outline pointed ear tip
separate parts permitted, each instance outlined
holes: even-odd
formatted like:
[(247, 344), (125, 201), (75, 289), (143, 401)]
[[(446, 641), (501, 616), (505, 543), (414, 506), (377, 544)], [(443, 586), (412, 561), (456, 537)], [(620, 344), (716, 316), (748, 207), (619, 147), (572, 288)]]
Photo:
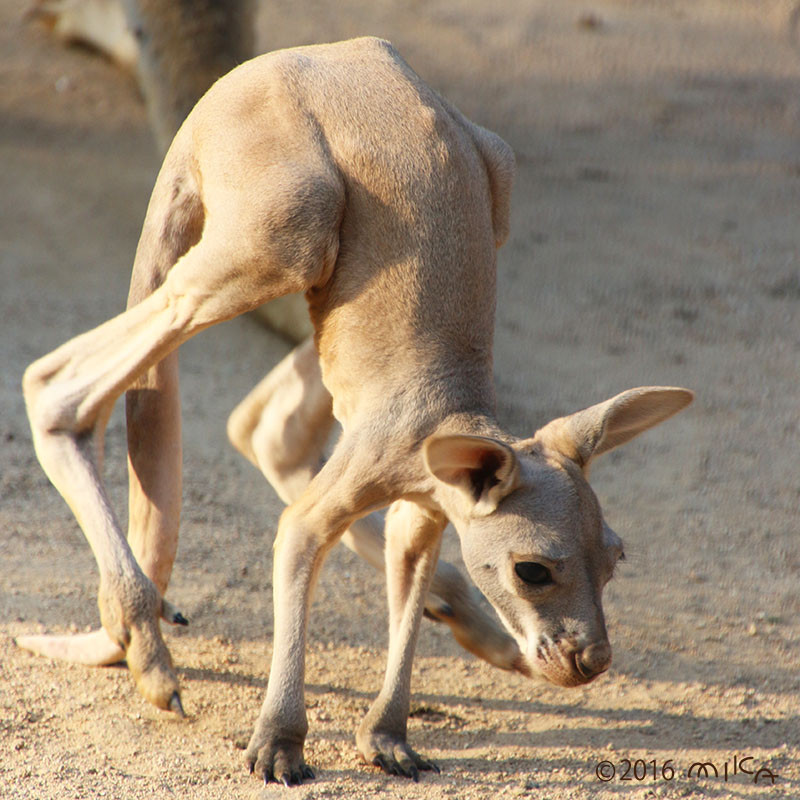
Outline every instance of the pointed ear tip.
[(695, 391), (686, 388), (674, 386), (645, 386), (631, 391), (634, 393), (644, 395), (667, 395), (675, 404), (679, 405), (681, 409), (691, 404), (695, 398)]
[(684, 408), (691, 404), (695, 398), (695, 391), (681, 387), (668, 387), (668, 389), (677, 402), (679, 399), (680, 409)]

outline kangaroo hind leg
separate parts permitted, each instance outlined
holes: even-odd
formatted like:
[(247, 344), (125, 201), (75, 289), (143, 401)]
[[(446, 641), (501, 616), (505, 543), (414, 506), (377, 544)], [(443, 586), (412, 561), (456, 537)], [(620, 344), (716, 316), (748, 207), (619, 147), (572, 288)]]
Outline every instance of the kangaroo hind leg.
[[(181, 496), (181, 430), (177, 351), (173, 351), (151, 367), (133, 383), (126, 396), (129, 485), (129, 515), (128, 540), (135, 559), (162, 596), (166, 591), (177, 546)], [(137, 249), (127, 307), (136, 306), (162, 284), (171, 267), (199, 240), (203, 225), (203, 210), (196, 191), (182, 169), (164, 170), (155, 189)], [(44, 656), (94, 666), (113, 664), (125, 659), (125, 651), (102, 627), (92, 632), (66, 635), (43, 634), (17, 637), (18, 646)], [(166, 617), (169, 622), (184, 622), (182, 615), (173, 612)], [(96, 426), (95, 437), (102, 438), (102, 426)], [(98, 458), (102, 459), (102, 443), (97, 441)]]
[[(177, 696), (177, 681), (157, 623), (159, 617), (180, 621), (162, 599), (156, 584), (144, 573), (135, 556), (146, 556), (148, 536), (134, 536), (131, 545), (124, 539), (99, 475), (102, 433), (115, 399), (134, 382), (160, 373), (150, 371), (199, 330), (249, 310), (271, 298), (309, 288), (320, 275), (335, 244), (341, 209), (337, 203), (315, 203), (313, 220), (295, 212), (309, 188), (292, 167), (281, 174), (241, 181), (238, 193), (206, 191), (202, 204), (206, 214), (200, 239), (179, 258), (159, 287), (123, 314), (74, 339), (33, 364), (25, 373), (24, 389), (36, 450), (43, 468), (73, 510), (92, 547), (100, 569), (100, 610), (104, 629), (124, 652), (140, 691), (153, 703), (166, 709)], [(181, 151), (173, 147), (158, 180), (145, 225), (145, 238), (151, 225), (168, 238), (171, 209), (176, 197), (165, 177)], [(165, 529), (167, 544), (174, 544), (177, 506), (170, 498)], [(154, 572), (154, 578), (164, 586), (172, 563), (170, 554)], [(167, 380), (176, 363), (168, 361), (159, 375)], [(157, 504), (148, 499), (139, 517), (146, 517)], [(177, 409), (177, 385), (168, 406)], [(298, 227), (294, 232), (287, 230), (287, 219)], [(135, 479), (148, 494), (138, 471)], [(270, 185), (280, 188), (271, 194)]]

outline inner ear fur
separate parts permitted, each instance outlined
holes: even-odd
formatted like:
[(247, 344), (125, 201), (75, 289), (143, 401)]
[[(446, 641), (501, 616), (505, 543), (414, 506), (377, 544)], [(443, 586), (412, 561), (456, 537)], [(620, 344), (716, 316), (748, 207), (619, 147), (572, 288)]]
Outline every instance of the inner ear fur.
[(593, 458), (625, 443), (641, 433), (657, 425), (687, 407), (693, 401), (694, 393), (687, 389), (675, 387), (638, 387), (622, 393), (608, 400), (568, 416), (553, 420), (536, 434), (535, 440), (571, 459), (584, 469)]
[(474, 503), (473, 514), (486, 515), (495, 510), (501, 499), (516, 488), (519, 470), (516, 454), (510, 446), (493, 438), (466, 434), (444, 434), (430, 436), (423, 444), (423, 458), (427, 469), (437, 479), (462, 491)]

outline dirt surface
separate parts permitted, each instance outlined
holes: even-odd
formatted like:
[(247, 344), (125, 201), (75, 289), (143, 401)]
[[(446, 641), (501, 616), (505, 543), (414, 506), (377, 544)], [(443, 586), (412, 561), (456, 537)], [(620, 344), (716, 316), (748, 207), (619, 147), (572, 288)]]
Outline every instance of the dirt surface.
[[(549, 419), (640, 384), (678, 384), (697, 390), (692, 409), (598, 463), (592, 477), (610, 523), (625, 539), (628, 559), (604, 595), (615, 658), (611, 672), (584, 690), (560, 690), (500, 672), (461, 652), (443, 628), (425, 622), (414, 672), (410, 741), (443, 768), (415, 785), (360, 764), (353, 733), (380, 684), (386, 652), (385, 595), (380, 578), (341, 547), (325, 566), (312, 614), (307, 680), (310, 729), (306, 752), (319, 777), (291, 797), (790, 798), (800, 797), (800, 500), (798, 366), (800, 355), (800, 51), (794, 3), (748, 0), (514, 1), (498, 4), (461, 0), (322, 3), (266, 3), (258, 25), (261, 49), (374, 33), (392, 39), (419, 73), (474, 119), (504, 135), (519, 156), (511, 239), (501, 253), (496, 356), (501, 420), (516, 434), (527, 434)], [(166, 634), (180, 673), (189, 720), (181, 721), (144, 703), (123, 668), (95, 669), (50, 662), (16, 649), (12, 637), (26, 632), (78, 630), (97, 625), (96, 568), (82, 534), (35, 460), (18, 385), (26, 363), (122, 309), (138, 231), (158, 163), (134, 83), (100, 58), (57, 45), (42, 29), (21, 22), (18, 2), (0, 0), (0, 680), (0, 798), (212, 798), (285, 796), (285, 789), (263, 788), (245, 773), (242, 750), (261, 704), (271, 652), (271, 542), (280, 504), (258, 474), (225, 443), (225, 415), (288, 347), (246, 317), (204, 333), (181, 351), (185, 425), (185, 506), (181, 543), (169, 596), (191, 619), (191, 627)], [(107, 479), (117, 507), (125, 517), (124, 425), (118, 410), (108, 430)], [(710, 777), (686, 774), (694, 762), (709, 762)], [(608, 783), (595, 775), (602, 760), (617, 770)], [(444, 554), (458, 559), (457, 538), (448, 531)]]

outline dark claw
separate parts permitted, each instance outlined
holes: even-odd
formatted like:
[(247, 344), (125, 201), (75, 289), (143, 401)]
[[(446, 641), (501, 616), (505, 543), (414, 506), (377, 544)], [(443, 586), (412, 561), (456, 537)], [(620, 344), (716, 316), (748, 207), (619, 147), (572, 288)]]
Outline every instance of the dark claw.
[(182, 718), (186, 717), (181, 701), (180, 697), (177, 691), (173, 692), (173, 693), (169, 702), (169, 710), (177, 714)]
[(416, 767), (412, 764), (408, 772), (413, 781), (417, 784), (419, 781), (419, 773)]
[(250, 764), (249, 762), (249, 772), (251, 775), (254, 774), (255, 768), (255, 762), (251, 762)]
[(382, 770), (388, 774), (389, 770), (388, 765), (383, 755), (378, 753), (373, 760), (373, 765), (378, 767)]
[(178, 625), (187, 626), (189, 623), (187, 619), (183, 615), (181, 612), (176, 612), (173, 616), (173, 623)]
[(378, 754), (373, 761), (373, 764), (379, 767), (387, 774), (398, 776), (402, 775), (403, 772), (394, 760), (389, 760), (382, 754)]
[(281, 776), (281, 783), (286, 787), (298, 785), (301, 783), (300, 776), (295, 772), (291, 773), (285, 772)]
[(303, 778), (310, 780), (315, 780), (315, 773), (308, 765), (304, 766), (302, 771), (303, 775)]

